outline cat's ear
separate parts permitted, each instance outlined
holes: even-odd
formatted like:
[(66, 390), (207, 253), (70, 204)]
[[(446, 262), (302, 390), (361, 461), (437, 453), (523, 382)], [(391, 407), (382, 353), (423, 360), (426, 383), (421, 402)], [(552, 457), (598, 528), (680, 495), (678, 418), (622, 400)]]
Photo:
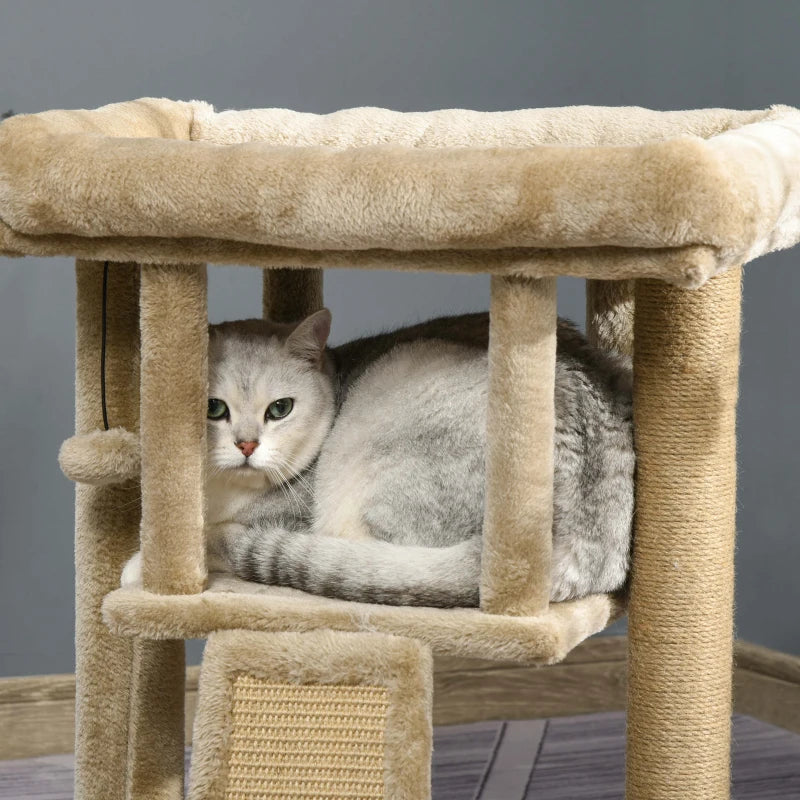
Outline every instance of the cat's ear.
[(323, 308), (301, 321), (285, 341), (288, 352), (295, 356), (316, 364), (321, 363), (322, 355), (330, 333), (331, 323), (331, 313), (327, 308)]

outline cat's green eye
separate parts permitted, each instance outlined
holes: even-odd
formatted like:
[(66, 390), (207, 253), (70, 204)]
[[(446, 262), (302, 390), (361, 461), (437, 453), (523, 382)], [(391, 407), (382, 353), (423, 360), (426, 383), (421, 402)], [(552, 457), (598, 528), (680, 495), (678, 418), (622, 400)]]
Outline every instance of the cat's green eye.
[(267, 419), (277, 420), (286, 417), (292, 411), (294, 402), (292, 398), (281, 398), (271, 403), (268, 407), (266, 414)]
[(216, 398), (209, 398), (208, 403), (207, 418), (213, 420), (221, 420), (227, 418), (229, 415), (229, 410), (225, 402)]

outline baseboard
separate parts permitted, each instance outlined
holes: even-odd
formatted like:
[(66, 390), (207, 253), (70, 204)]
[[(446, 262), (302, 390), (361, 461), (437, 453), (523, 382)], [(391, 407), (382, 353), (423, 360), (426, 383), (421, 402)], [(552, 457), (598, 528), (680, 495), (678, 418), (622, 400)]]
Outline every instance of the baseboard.
[[(534, 668), (472, 659), (442, 658), (436, 660), (434, 703), (434, 724), (443, 725), (494, 719), (529, 719), (625, 709), (626, 693), (626, 639), (623, 635), (591, 638), (572, 651), (564, 662), (547, 668)], [(0, 679), (0, 760), (70, 752), (73, 748), (75, 683), (73, 674)], [(734, 686), (735, 710), (800, 733), (800, 658), (744, 642), (737, 642)], [(186, 714), (187, 742), (191, 740), (191, 728), (197, 701), (198, 666), (187, 669)]]

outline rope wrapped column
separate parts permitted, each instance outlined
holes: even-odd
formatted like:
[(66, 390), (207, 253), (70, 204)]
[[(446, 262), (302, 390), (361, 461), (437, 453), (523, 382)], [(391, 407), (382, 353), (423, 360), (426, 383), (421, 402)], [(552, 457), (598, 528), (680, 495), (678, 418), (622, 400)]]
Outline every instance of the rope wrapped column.
[[(205, 420), (207, 403), (207, 295), (206, 268), (202, 265), (144, 265), (141, 272), (141, 392), (142, 508), (141, 535), (143, 585), (146, 590), (163, 594), (195, 593), (202, 591), (206, 579), (204, 525)], [(135, 653), (135, 681), (131, 704), (127, 797), (139, 800), (182, 800), (184, 785), (184, 718), (185, 654), (183, 641), (138, 641)]]
[(489, 399), (487, 424), (486, 489), (480, 601), (484, 613), (533, 616), (546, 610), (550, 598), (553, 506), (554, 393), (557, 319), (555, 278), (534, 279), (491, 276), (489, 363)]
[[(75, 797), (79, 800), (120, 800), (124, 799), (133, 647), (131, 640), (113, 636), (101, 621), (100, 608), (104, 595), (118, 587), (123, 564), (137, 550), (140, 515), (138, 481), (98, 486), (76, 484), (75, 564), (76, 568), (76, 698)], [(106, 361), (107, 408), (110, 426), (138, 431), (139, 338), (138, 319), (139, 269), (135, 264), (111, 263), (108, 272), (108, 309)], [(103, 428), (101, 377), (103, 262), (78, 261), (76, 265), (77, 293), (76, 366), (76, 434), (86, 434)]]
[(712, 279), (698, 291), (686, 291), (650, 279), (637, 282), (634, 339), (634, 411), (638, 465), (636, 500), (637, 504), (630, 601), (627, 786), (627, 800), (726, 800), (729, 796), (729, 779), (736, 481), (735, 424), (739, 355), (741, 270), (735, 269)]
[(286, 323), (298, 321), (323, 307), (323, 273), (322, 269), (296, 268), (263, 269), (263, 317), (275, 322)]

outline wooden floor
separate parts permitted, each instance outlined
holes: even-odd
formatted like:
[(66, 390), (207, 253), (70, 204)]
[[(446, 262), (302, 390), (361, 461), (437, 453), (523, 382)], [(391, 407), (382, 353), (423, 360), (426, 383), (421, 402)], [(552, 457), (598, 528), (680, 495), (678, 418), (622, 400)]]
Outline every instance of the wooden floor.
[[(492, 722), (436, 728), (433, 766), (433, 800), (624, 800), (624, 713), (608, 713), (519, 722)], [(742, 715), (734, 718), (733, 781), (733, 800), (800, 800), (800, 736)], [(72, 800), (72, 756), (50, 756), (12, 761), (0, 761), (0, 800)]]

